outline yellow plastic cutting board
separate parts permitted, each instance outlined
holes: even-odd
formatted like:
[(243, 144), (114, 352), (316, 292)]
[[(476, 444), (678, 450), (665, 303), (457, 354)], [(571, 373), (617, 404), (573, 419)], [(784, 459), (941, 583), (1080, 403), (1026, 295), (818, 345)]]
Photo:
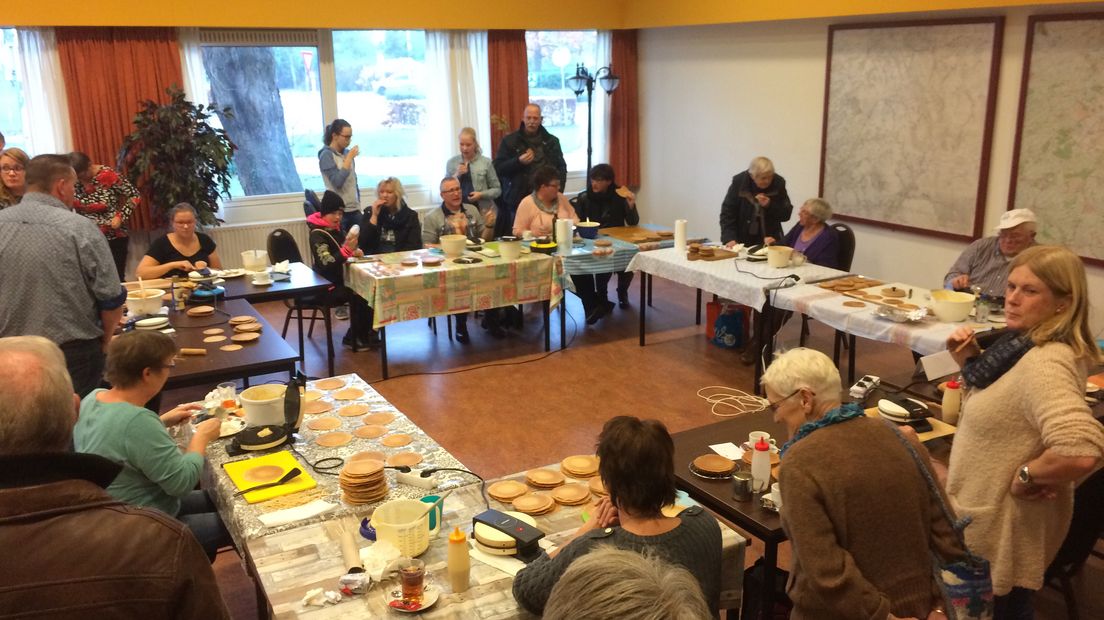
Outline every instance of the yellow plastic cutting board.
[(296, 478), (284, 484), (248, 493), (243, 495), (248, 503), (255, 503), (265, 501), (280, 496), (317, 487), (317, 483), (307, 472), (307, 467), (298, 462), (289, 451), (281, 451), (274, 453), (224, 464), (223, 467), (238, 490), (244, 489), (261, 484), (264, 482), (246, 479), (246, 472), (255, 468), (265, 466), (275, 466), (281, 468), (281, 473), (273, 478), (273, 481), (294, 467), (298, 467), (303, 471)]

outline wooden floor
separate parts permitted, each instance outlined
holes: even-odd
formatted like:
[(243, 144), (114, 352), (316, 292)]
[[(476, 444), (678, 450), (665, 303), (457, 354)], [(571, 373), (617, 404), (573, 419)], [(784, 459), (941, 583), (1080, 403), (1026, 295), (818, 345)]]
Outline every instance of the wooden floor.
[[(337, 374), (356, 372), (471, 470), (491, 479), (593, 450), (603, 421), (619, 414), (661, 419), (672, 433), (717, 421), (706, 402), (697, 396), (699, 389), (719, 385), (753, 392), (751, 367), (740, 364), (738, 352), (712, 346), (704, 337), (704, 327), (694, 325), (694, 290), (656, 279), (653, 307), (648, 309), (648, 345), (639, 348), (636, 282), (632, 292), (632, 309), (617, 309), (595, 326), (585, 326), (578, 298), (568, 295), (567, 350), (560, 351), (554, 311), (552, 354), (543, 353), (540, 311), (534, 307), (527, 316), (522, 334), (496, 340), (470, 320), (471, 343), (463, 345), (447, 338), (444, 319), (438, 319), (438, 334), (434, 336), (424, 320), (404, 323), (388, 329), (390, 379), (382, 382), (378, 353), (340, 350), (337, 357)], [(223, 552), (214, 566), (234, 618), (256, 618), (253, 587), (233, 552)], [(914, 364), (907, 348), (859, 340), (857, 376), (868, 373), (886, 377), (908, 376)], [(1092, 560), (1077, 583), (1082, 618), (1104, 618), (1104, 561)], [(320, 323), (308, 345), (306, 373), (318, 377), (325, 376), (325, 347)], [(1037, 597), (1037, 618), (1058, 620), (1066, 617), (1062, 596), (1046, 590)], [(809, 346), (831, 353), (832, 331), (813, 321)], [(800, 321), (792, 320), (779, 333), (777, 347), (795, 348)], [(281, 326), (284, 314), (283, 303), (259, 304), (258, 308), (272, 325)], [(199, 397), (207, 390), (191, 389), (166, 393), (164, 407)], [(749, 565), (762, 553), (762, 545), (752, 540), (748, 555)], [(337, 321), (337, 343), (349, 324)], [(789, 563), (788, 547), (783, 545), (781, 563)], [(294, 324), (287, 339), (294, 344)]]

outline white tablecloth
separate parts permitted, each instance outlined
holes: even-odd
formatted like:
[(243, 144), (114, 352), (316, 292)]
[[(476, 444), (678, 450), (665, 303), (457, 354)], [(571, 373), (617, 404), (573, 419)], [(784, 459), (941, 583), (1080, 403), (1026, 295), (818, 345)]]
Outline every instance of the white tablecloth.
[(789, 286), (793, 279), (787, 280), (785, 276), (794, 275), (801, 279), (797, 282), (814, 282), (847, 275), (841, 271), (811, 264), (781, 269), (772, 268), (765, 262), (749, 262), (745, 260), (689, 261), (684, 252), (679, 252), (672, 248), (637, 253), (627, 267), (629, 271), (640, 271), (685, 285), (712, 293), (758, 310), (762, 310), (768, 290), (782, 286)]
[(868, 339), (903, 345), (925, 356), (946, 349), (946, 339), (958, 326), (969, 325), (980, 331), (991, 329), (993, 324), (959, 323), (943, 323), (930, 316), (921, 321), (913, 323), (896, 323), (873, 315), (874, 304), (870, 303), (863, 307), (857, 308), (843, 306), (843, 302), (855, 300), (850, 297), (812, 285), (800, 285), (772, 293), (772, 303), (775, 308), (800, 312), (841, 331)]

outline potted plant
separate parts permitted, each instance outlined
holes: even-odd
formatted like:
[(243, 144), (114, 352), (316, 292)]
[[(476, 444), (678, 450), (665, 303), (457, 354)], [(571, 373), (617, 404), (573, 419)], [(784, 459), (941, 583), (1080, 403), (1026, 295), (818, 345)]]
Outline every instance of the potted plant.
[(196, 209), (201, 225), (217, 226), (221, 221), (217, 216), (219, 196), (229, 197), (231, 176), (230, 169), (235, 147), (224, 130), (211, 126), (209, 119), (216, 113), (229, 118), (233, 117), (230, 107), (216, 108), (216, 104), (197, 105), (187, 100), (179, 88), (171, 87), (165, 91), (171, 99), (166, 105), (147, 99), (134, 119), (135, 131), (126, 137), (118, 157), (118, 167), (141, 192), (156, 225), (162, 224), (169, 209), (181, 202), (188, 202)]

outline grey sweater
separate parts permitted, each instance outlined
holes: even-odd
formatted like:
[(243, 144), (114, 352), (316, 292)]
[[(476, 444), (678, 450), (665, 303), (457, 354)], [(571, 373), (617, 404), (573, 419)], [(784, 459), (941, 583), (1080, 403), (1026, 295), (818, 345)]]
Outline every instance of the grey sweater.
[(355, 167), (355, 159), (350, 160), (349, 167), (344, 167), (344, 156), (347, 151), (339, 153), (327, 146), (318, 152), (320, 171), (323, 177), (325, 188), (338, 194), (344, 202), (344, 212), (360, 211), (359, 201), (360, 196)]
[(563, 547), (554, 559), (544, 553), (516, 575), (513, 585), (513, 595), (522, 607), (534, 614), (542, 614), (553, 587), (574, 560), (586, 554), (600, 545), (609, 545), (617, 548), (639, 552), (650, 551), (669, 562), (683, 567), (693, 574), (698, 581), (714, 617), (718, 616), (722, 546), (721, 532), (717, 520), (697, 505), (686, 509), (679, 514), (682, 523), (671, 531), (655, 536), (638, 536), (618, 527), (592, 530)]

